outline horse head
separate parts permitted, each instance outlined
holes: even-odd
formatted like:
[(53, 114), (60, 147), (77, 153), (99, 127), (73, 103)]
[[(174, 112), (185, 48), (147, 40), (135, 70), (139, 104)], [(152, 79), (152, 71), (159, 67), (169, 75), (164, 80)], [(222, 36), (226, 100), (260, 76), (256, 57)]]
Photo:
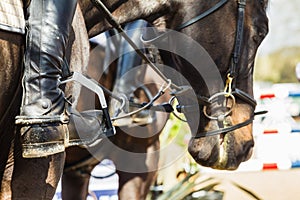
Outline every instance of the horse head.
[[(212, 168), (233, 170), (237, 168), (241, 162), (248, 160), (251, 157), (254, 144), (252, 133), (252, 122), (256, 103), (253, 97), (253, 70), (256, 53), (260, 44), (268, 32), (268, 20), (266, 14), (267, 0), (257, 0), (253, 1), (239, 0), (233, 0), (227, 1), (222, 0), (220, 1), (186, 1), (183, 3), (177, 3), (173, 5), (173, 9), (178, 11), (172, 18), (173, 23), (166, 23), (171, 24), (183, 33), (184, 33), (201, 45), (210, 56), (217, 70), (213, 71), (214, 66), (210, 66), (206, 73), (197, 73), (191, 64), (179, 58), (179, 68), (181, 72), (190, 83), (196, 95), (197, 99), (194, 103), (198, 104), (200, 116), (196, 118), (194, 113), (185, 113), (193, 133), (195, 133), (189, 143), (189, 152), (198, 164)], [(179, 100), (183, 99), (184, 106), (190, 106), (191, 102), (179, 97)], [(192, 18), (201, 13), (197, 20), (189, 21)], [(202, 58), (197, 53), (189, 51), (196, 57)], [(212, 71), (218, 73), (220, 77), (214, 74), (212, 76)], [(179, 8), (184, 6), (184, 10)]]

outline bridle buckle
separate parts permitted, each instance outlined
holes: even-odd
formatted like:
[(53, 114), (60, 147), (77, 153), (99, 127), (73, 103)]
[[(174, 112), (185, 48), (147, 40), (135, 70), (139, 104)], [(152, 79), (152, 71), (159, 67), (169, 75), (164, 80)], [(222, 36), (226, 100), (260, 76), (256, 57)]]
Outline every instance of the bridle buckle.
[(229, 72), (227, 75), (227, 77), (226, 82), (224, 90), (224, 93), (229, 93), (226, 95), (224, 96), (229, 97), (229, 95), (228, 94), (232, 94), (232, 84), (233, 78)]

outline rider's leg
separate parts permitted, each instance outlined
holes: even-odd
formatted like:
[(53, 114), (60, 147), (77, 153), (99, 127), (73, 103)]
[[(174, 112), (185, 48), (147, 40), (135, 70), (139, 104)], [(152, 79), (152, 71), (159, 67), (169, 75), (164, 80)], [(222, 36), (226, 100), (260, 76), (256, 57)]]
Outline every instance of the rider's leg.
[(63, 91), (59, 87), (59, 80), (61, 77), (65, 53), (72, 21), (77, 3), (77, 0), (32, 0), (28, 8), (27, 19), (26, 48), (24, 61), (23, 90), (23, 97), (20, 115), (16, 119), (16, 123), (22, 125), (20, 132), (22, 141), (24, 157), (39, 157), (53, 154), (64, 151), (66, 146), (68, 146), (73, 139), (76, 144), (80, 144), (80, 138), (75, 138), (68, 134), (66, 122), (67, 124), (69, 117), (65, 110), (65, 100)]

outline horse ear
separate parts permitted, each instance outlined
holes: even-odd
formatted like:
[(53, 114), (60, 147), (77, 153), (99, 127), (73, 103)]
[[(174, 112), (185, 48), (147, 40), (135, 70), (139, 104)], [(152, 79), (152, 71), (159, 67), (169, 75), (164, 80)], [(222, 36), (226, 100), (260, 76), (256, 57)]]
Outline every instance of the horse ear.
[(295, 71), (296, 72), (296, 76), (299, 82), (300, 80), (300, 62), (298, 63), (297, 63)]
[(25, 10), (29, 5), (31, 1), (32, 0), (23, 0), (23, 6)]

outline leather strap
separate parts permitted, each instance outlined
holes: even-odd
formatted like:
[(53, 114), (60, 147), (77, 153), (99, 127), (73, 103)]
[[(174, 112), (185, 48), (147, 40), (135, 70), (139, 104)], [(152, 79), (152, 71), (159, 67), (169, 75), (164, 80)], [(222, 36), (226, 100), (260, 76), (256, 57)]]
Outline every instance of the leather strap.
[(236, 33), (235, 44), (232, 56), (231, 64), (229, 73), (232, 78), (234, 78), (236, 75), (237, 64), (238, 64), (240, 57), (241, 48), (242, 44), (243, 36), (244, 30), (243, 32), (244, 26), (244, 20), (245, 12), (246, 0), (239, 0), (238, 3), (238, 17)]
[[(193, 18), (185, 22), (178, 26), (173, 30), (178, 31), (179, 31), (201, 20), (214, 12), (224, 5), (229, 1), (227, 0), (222, 0), (209, 9)], [(152, 44), (168, 36), (171, 31), (174, 31), (172, 30), (165, 32), (153, 38), (144, 38), (142, 34), (141, 39), (141, 41), (145, 44)]]
[(219, 134), (231, 132), (235, 130), (243, 127), (250, 124), (254, 119), (255, 116), (267, 113), (267, 111), (259, 111), (261, 112), (256, 112), (247, 120), (238, 124), (216, 130), (207, 131), (199, 133), (197, 133), (197, 135), (191, 138), (196, 138), (194, 139), (210, 136), (217, 135)]
[(214, 12), (224, 5), (229, 1), (227, 0), (222, 0), (220, 1), (212, 7), (204, 12), (195, 17), (184, 23), (175, 28), (174, 30), (179, 31), (201, 20)]

